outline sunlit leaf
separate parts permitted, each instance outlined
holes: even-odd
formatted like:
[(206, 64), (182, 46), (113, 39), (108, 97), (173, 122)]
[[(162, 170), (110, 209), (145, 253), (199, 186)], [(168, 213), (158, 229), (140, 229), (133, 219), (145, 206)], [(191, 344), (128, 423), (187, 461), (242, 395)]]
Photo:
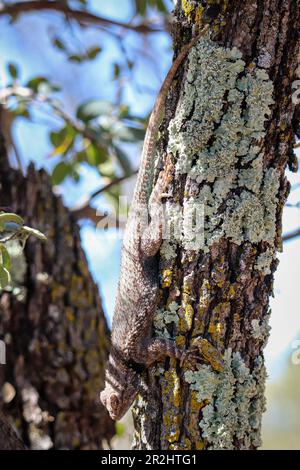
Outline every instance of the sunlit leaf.
[(11, 265), (11, 261), (10, 256), (7, 250), (3, 244), (0, 244), (0, 251), (1, 251), (0, 255), (2, 259), (2, 263), (0, 263), (5, 268), (8, 270), (10, 270)]
[(28, 236), (32, 235), (46, 242), (47, 238), (43, 233), (38, 230), (27, 226), (23, 226), (23, 232), (25, 232)]
[(104, 148), (101, 148), (93, 144), (90, 144), (86, 149), (86, 158), (88, 163), (93, 166), (96, 166), (102, 163), (106, 160), (108, 155)]
[(116, 422), (116, 432), (117, 436), (121, 437), (122, 436), (123, 436), (125, 432), (125, 428), (124, 424), (120, 422)]
[(45, 77), (41, 76), (37, 76), (27, 82), (27, 87), (31, 88), (33, 91), (37, 93), (39, 90), (39, 86), (43, 83), (49, 83), (48, 79)]
[(115, 179), (115, 177), (112, 159), (109, 159), (104, 162), (105, 163), (101, 163), (98, 165), (98, 169), (101, 175), (105, 177), (109, 177), (110, 178)]
[(0, 265), (0, 286), (2, 289), (9, 285), (10, 281), (11, 280), (9, 271), (4, 267)]
[(62, 154), (61, 155), (65, 154), (69, 149), (70, 149), (74, 142), (74, 140), (76, 136), (76, 131), (70, 126), (66, 126), (64, 127), (58, 131), (50, 133), (50, 140), (53, 146), (54, 146), (54, 150), (51, 152), (51, 156)]
[(93, 100), (88, 102), (84, 103), (78, 107), (77, 112), (77, 118), (85, 122), (87, 122), (98, 117), (102, 115), (108, 114), (112, 112), (113, 108), (111, 103), (107, 101), (101, 100)]

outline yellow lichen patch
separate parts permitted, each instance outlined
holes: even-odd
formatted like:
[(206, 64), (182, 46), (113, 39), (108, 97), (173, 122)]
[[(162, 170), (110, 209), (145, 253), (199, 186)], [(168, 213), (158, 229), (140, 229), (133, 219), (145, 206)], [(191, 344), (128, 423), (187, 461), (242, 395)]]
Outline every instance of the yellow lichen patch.
[(200, 295), (199, 304), (199, 308), (204, 309), (205, 309), (208, 307), (210, 299), (210, 293), (211, 287), (209, 282), (208, 279), (204, 279), (204, 280), (200, 289)]
[(172, 410), (170, 410), (164, 414), (163, 419), (163, 423), (165, 430), (165, 438), (169, 443), (173, 443), (179, 440), (180, 434), (180, 428), (182, 416), (179, 414), (174, 414)]
[(65, 315), (68, 322), (74, 323), (75, 319), (75, 317), (73, 309), (69, 307), (68, 306), (65, 310)]
[(185, 319), (188, 330), (190, 330), (192, 328), (192, 324), (194, 315), (194, 310), (192, 306), (193, 305), (187, 305), (185, 309)]
[(209, 324), (208, 331), (210, 333), (211, 337), (216, 344), (222, 346), (223, 344), (223, 338), (225, 330), (225, 320), (229, 313), (231, 307), (229, 302), (222, 302), (215, 307), (212, 313), (212, 316)]
[(165, 269), (162, 273), (162, 285), (161, 283), (162, 288), (168, 288), (171, 286), (173, 274), (171, 269)]
[(229, 284), (227, 289), (226, 292), (226, 298), (229, 300), (235, 297), (237, 288), (237, 284), (235, 283), (231, 284)]
[(181, 307), (178, 312), (179, 314), (178, 329), (179, 333), (185, 333), (191, 330), (192, 328), (194, 315), (194, 311), (193, 306), (189, 304), (184, 307)]
[(205, 279), (202, 284), (200, 291), (199, 303), (197, 307), (197, 315), (196, 315), (194, 328), (193, 335), (196, 336), (202, 335), (204, 331), (205, 327), (205, 315), (210, 302), (210, 289), (211, 289), (209, 281)]
[(219, 263), (214, 263), (214, 267), (212, 271), (212, 278), (214, 282), (218, 287), (223, 288), (225, 284), (226, 280), (226, 268), (225, 259), (223, 255), (218, 262)]
[(204, 442), (200, 440), (198, 442), (197, 440), (195, 447), (196, 445), (196, 450), (203, 450), (204, 448)]
[(168, 383), (169, 392), (171, 392), (169, 397), (173, 405), (177, 408), (180, 406), (182, 395), (181, 396), (181, 391), (180, 380), (175, 368), (170, 368), (169, 370), (165, 372), (165, 378)]
[(164, 373), (161, 380), (163, 411), (163, 415), (162, 438), (171, 444), (176, 443), (179, 439), (182, 426), (182, 415), (180, 412), (180, 407), (182, 404), (182, 396), (180, 379), (176, 370), (176, 360), (171, 358), (169, 370)]
[(204, 10), (204, 6), (203, 8), (200, 4), (200, 6), (196, 7), (195, 12), (195, 23), (199, 25), (201, 24), (202, 15)]
[(185, 345), (185, 342), (186, 340), (184, 335), (178, 335), (175, 340), (176, 344), (177, 347), (181, 349), (183, 349)]
[(61, 299), (64, 294), (66, 290), (66, 287), (60, 284), (53, 282), (51, 290), (51, 299), (54, 303), (60, 299)]
[(221, 372), (224, 370), (224, 363), (222, 354), (207, 340), (203, 338), (194, 338), (192, 342), (192, 347), (198, 347), (199, 353), (203, 358), (206, 361), (211, 365), (214, 370)]
[(195, 9), (195, 5), (193, 4), (188, 0), (182, 0), (182, 9), (186, 17), (191, 18), (191, 14)]

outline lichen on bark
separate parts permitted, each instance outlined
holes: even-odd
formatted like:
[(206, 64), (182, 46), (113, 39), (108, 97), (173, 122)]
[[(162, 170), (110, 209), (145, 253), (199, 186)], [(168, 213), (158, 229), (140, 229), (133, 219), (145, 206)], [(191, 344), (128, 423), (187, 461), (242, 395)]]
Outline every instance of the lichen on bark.
[[(269, 333), (269, 296), (272, 292), (273, 276), (277, 266), (276, 251), (281, 249), (281, 222), (282, 210), (289, 188), (284, 172), (294, 142), (293, 123), (298, 109), (292, 101), (292, 84), (295, 79), (299, 46), (300, 2), (258, 2), (250, 0), (234, 2), (204, 2), (193, 0), (176, 3), (174, 35), (177, 50), (195, 25), (209, 21), (211, 34), (200, 40), (191, 52), (178, 81), (174, 84), (170, 94), (159, 148), (172, 155), (176, 164), (172, 198), (167, 201), (167, 213), (173, 227), (178, 228), (176, 235), (164, 241), (160, 255), (161, 299), (155, 322), (156, 333), (173, 339), (180, 348), (196, 348), (199, 360), (186, 361), (182, 367), (172, 359), (151, 369), (144, 377), (148, 389), (134, 409), (136, 433), (134, 448), (163, 449), (255, 449), (260, 445), (261, 419), (264, 406), (265, 370), (263, 352)], [(185, 216), (197, 205), (204, 207), (204, 230), (196, 245), (187, 244), (184, 232)], [(219, 8), (210, 8), (219, 3)]]

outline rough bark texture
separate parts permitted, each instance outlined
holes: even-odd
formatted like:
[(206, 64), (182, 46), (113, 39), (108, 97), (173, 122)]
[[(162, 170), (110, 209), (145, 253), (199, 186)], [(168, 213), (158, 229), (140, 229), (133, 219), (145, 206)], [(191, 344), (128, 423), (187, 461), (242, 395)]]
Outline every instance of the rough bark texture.
[(1, 140), (0, 165), (0, 192), (1, 206), (9, 206), (15, 212), (24, 217), (27, 225), (38, 228), (47, 235), (48, 241), (44, 244), (32, 237), (27, 243), (24, 255), (13, 260), (13, 289), (7, 289), (0, 295), (0, 337), (6, 343), (6, 364), (0, 366), (0, 406), (12, 417), (25, 444), (30, 448), (101, 449), (105, 440), (109, 441), (114, 433), (114, 426), (106, 411), (99, 402), (99, 392), (104, 386), (104, 365), (109, 349), (109, 334), (97, 288), (88, 270), (87, 262), (81, 246), (78, 226), (59, 198), (53, 194), (48, 175), (43, 171), (36, 171), (32, 164), (25, 179), (18, 171), (9, 168), (3, 144)]
[(0, 449), (3, 450), (25, 450), (25, 447), (23, 443), (18, 436), (13, 428), (13, 427), (8, 421), (7, 417), (5, 417), (0, 411)]
[[(282, 210), (290, 187), (284, 174), (287, 163), (294, 167), (293, 150), (295, 133), (299, 135), (299, 104), (292, 98), (294, 81), (299, 79), (300, 13), (300, 0), (275, 0), (211, 1), (183, 0), (177, 2), (173, 35), (177, 51), (188, 41), (194, 24), (209, 22), (214, 36), (199, 46), (198, 66), (191, 57), (171, 92), (158, 153), (172, 152), (177, 168), (173, 184), (173, 197), (183, 208), (198, 198), (204, 202), (205, 225), (209, 226), (216, 215), (219, 221), (201, 248), (191, 249), (185, 239), (161, 249), (162, 299), (155, 324), (157, 334), (175, 337), (178, 346), (196, 347), (200, 358), (181, 367), (172, 361), (150, 370), (145, 378), (149, 389), (145, 397), (139, 399), (134, 409), (135, 430), (135, 449), (207, 449), (211, 448), (252, 449), (259, 447), (261, 418), (264, 408), (264, 393), (265, 373), (263, 351), (268, 335), (269, 297), (272, 293), (273, 276), (277, 266), (276, 251), (281, 249), (281, 226)], [(247, 152), (232, 151), (235, 138), (240, 147), (246, 142), (241, 140), (247, 126)], [(214, 155), (217, 169), (224, 158), (224, 171), (221, 175), (213, 171), (211, 162)], [(236, 132), (233, 116), (244, 124)], [(197, 87), (197, 74), (202, 78), (194, 95), (192, 86)], [(184, 165), (191, 146), (191, 157), (186, 169)], [(215, 144), (219, 142), (224, 151), (221, 155)], [(259, 132), (256, 126), (260, 119), (263, 125)], [(262, 209), (262, 223), (257, 214)], [(233, 163), (225, 159), (232, 154)], [(228, 83), (234, 75), (231, 89)], [(240, 101), (240, 113), (236, 112)]]

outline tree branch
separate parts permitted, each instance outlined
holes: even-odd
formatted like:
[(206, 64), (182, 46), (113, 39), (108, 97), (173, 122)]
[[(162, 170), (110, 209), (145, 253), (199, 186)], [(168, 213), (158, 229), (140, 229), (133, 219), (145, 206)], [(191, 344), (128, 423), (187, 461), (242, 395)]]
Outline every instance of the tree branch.
[(116, 20), (105, 18), (83, 10), (73, 9), (69, 7), (66, 3), (58, 1), (37, 0), (35, 1), (27, 1), (16, 3), (9, 5), (0, 5), (0, 15), (6, 15), (15, 16), (27, 12), (42, 10), (54, 11), (62, 13), (67, 19), (72, 18), (81, 24), (109, 27), (116, 26), (136, 32), (146, 34), (153, 33), (165, 30), (163, 25), (156, 26), (145, 23), (134, 24), (121, 22)]
[(282, 238), (283, 242), (288, 241), (300, 236), (300, 228), (299, 228), (295, 230), (282, 236)]
[(94, 223), (96, 228), (100, 222), (104, 219), (107, 226), (113, 228), (124, 229), (126, 220), (122, 220), (115, 216), (111, 214), (107, 214), (103, 215), (99, 214), (97, 210), (89, 205), (86, 205), (80, 208), (74, 208), (72, 211), (73, 216), (78, 220), (87, 219)]

